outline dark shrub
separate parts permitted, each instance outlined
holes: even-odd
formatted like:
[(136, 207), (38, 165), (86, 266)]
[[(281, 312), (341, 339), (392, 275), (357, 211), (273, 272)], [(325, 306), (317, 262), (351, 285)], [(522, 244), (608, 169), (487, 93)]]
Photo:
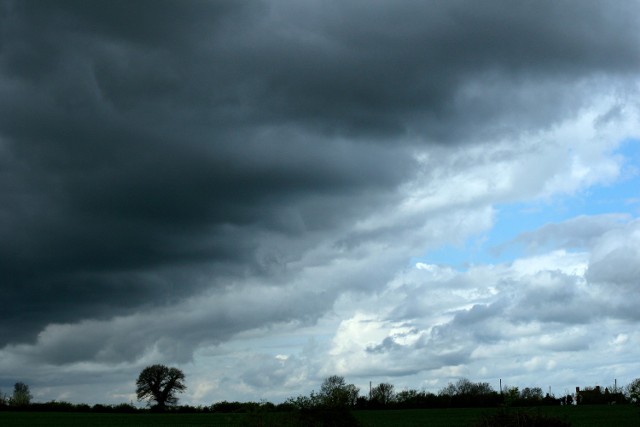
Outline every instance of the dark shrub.
[(101, 404), (95, 404), (91, 409), (92, 412), (100, 413), (111, 412), (112, 410), (113, 409), (109, 406), (108, 406)]
[(224, 401), (215, 403), (211, 407), (211, 412), (232, 413), (246, 413), (254, 411), (260, 408), (260, 404), (255, 402), (236, 402), (238, 401), (231, 402)]
[(274, 410), (278, 412), (292, 412), (297, 409), (296, 406), (289, 402), (285, 402), (277, 405), (276, 406)]
[(138, 409), (134, 406), (130, 404), (126, 403), (122, 403), (115, 405), (112, 407), (112, 411), (118, 413), (134, 413), (138, 411)]

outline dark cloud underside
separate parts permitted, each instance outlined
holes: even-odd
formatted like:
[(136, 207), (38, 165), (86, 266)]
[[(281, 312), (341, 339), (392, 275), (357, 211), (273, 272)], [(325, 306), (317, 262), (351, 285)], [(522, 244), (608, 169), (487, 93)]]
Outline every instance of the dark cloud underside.
[[(639, 64), (636, 3), (620, 2), (606, 8), (604, 2), (327, 2), (303, 5), (297, 2), (49, 1), (3, 1), (0, 10), (0, 274), (3, 299), (0, 322), (0, 344), (32, 340), (46, 324), (107, 317), (174, 302), (239, 275), (263, 272), (256, 255), (266, 236), (286, 236), (299, 252), (312, 247), (323, 233), (338, 235), (364, 213), (394, 202), (396, 189), (415, 175), (414, 151), (426, 144), (464, 144), (480, 134), (503, 133), (499, 118), (508, 117), (519, 130), (537, 129), (561, 120), (565, 103), (548, 101), (547, 94), (563, 96), (563, 85), (605, 74), (623, 75), (636, 72)], [(515, 99), (511, 89), (525, 85), (540, 89), (535, 96)], [(489, 90), (474, 94), (467, 89), (478, 84)], [(514, 114), (514, 102), (523, 112), (536, 110), (536, 114)]]

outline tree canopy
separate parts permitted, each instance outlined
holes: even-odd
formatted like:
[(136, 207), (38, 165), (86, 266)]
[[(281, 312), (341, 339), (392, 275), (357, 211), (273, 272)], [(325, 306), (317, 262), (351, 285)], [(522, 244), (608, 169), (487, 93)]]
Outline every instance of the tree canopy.
[(29, 387), (26, 383), (18, 382), (14, 386), (14, 391), (11, 400), (12, 405), (17, 406), (24, 406), (29, 405), (32, 397)]
[(392, 402), (395, 398), (394, 387), (391, 383), (381, 383), (375, 387), (371, 390), (371, 394), (370, 399), (378, 404), (378, 405), (385, 406)]
[(454, 384), (450, 383), (438, 392), (442, 396), (454, 396), (458, 395), (479, 396), (494, 393), (494, 391), (489, 383), (483, 382), (475, 383), (466, 378), (461, 378)]
[(334, 375), (325, 379), (322, 383), (318, 397), (323, 405), (329, 407), (345, 407), (354, 406), (357, 400), (359, 392), (359, 388), (352, 384), (346, 384), (344, 377)]
[(636, 378), (627, 386), (627, 390), (629, 397), (633, 403), (640, 404), (640, 378)]
[(137, 396), (138, 400), (148, 399), (150, 403), (155, 400), (157, 409), (162, 410), (168, 406), (177, 404), (178, 399), (175, 394), (185, 391), (186, 387), (184, 381), (185, 377), (183, 372), (177, 368), (156, 364), (145, 368), (140, 374), (136, 382), (137, 388)]

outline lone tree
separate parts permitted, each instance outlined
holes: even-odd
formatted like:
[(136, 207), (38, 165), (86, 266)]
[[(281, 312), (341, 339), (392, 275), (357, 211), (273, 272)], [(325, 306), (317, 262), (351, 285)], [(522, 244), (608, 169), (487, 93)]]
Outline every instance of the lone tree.
[(184, 382), (185, 377), (183, 372), (177, 368), (169, 367), (164, 365), (156, 364), (145, 368), (140, 374), (136, 382), (137, 388), (137, 396), (138, 400), (148, 399), (150, 401), (155, 401), (154, 409), (163, 410), (168, 406), (177, 404), (178, 399), (176, 394), (185, 390), (186, 386)]
[(10, 400), (12, 405), (20, 407), (21, 406), (25, 406), (29, 405), (31, 400), (32, 396), (30, 392), (29, 387), (26, 383), (18, 382), (14, 386), (14, 391), (12, 396)]

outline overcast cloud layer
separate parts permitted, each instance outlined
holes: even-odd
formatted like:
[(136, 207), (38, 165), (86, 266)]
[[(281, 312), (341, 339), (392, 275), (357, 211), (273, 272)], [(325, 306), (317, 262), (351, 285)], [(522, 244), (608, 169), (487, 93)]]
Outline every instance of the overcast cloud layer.
[[(438, 389), (457, 377), (527, 386), (552, 386), (558, 395), (577, 385), (624, 383), (640, 375), (639, 326), (640, 229), (638, 193), (596, 215), (587, 212), (513, 233), (489, 249), (483, 236), (504, 228), (500, 215), (504, 207), (520, 204), (554, 210), (568, 198), (589, 196), (594, 188), (615, 188), (639, 175), (634, 154), (640, 137), (640, 4), (636, 1), (340, 1), (235, 1), (1, 1), (0, 12), (0, 388), (7, 392), (15, 381), (29, 382), (37, 400), (63, 399), (86, 403), (130, 401), (138, 371), (149, 363), (173, 364), (187, 372), (186, 403), (207, 404), (220, 400), (279, 400), (317, 388), (322, 377), (336, 373), (359, 385), (385, 380), (402, 387)], [(446, 246), (464, 247), (471, 238), (481, 246), (473, 250), (513, 256), (460, 266), (428, 262), (430, 252)]]

